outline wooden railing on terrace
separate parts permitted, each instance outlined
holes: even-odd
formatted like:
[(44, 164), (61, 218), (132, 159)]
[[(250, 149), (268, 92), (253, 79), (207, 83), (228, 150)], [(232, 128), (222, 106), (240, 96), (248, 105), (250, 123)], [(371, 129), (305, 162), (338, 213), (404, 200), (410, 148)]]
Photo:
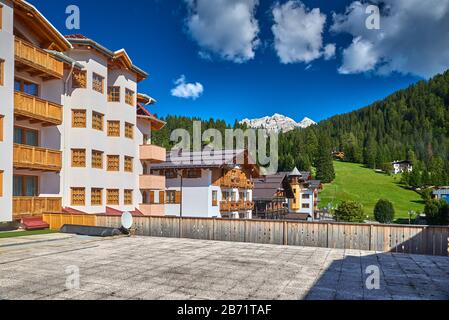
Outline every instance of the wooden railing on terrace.
[(44, 78), (53, 79), (62, 79), (64, 70), (64, 66), (63, 63), (55, 59), (52, 55), (41, 49), (32, 44), (20, 39), (16, 38), (15, 41), (15, 53), (16, 63), (17, 67), (26, 69), (26, 71), (30, 71), (30, 67), (32, 70), (31, 74), (41, 76)]
[(52, 150), (44, 148), (30, 146), (26, 145), (16, 144), (14, 145), (13, 160), (13, 164), (14, 168), (19, 169), (27, 169), (47, 171), (57, 172), (61, 171), (62, 165), (62, 152), (60, 151)]
[(25, 217), (40, 216), (46, 213), (60, 213), (62, 210), (62, 198), (36, 197), (13, 197), (13, 220), (19, 220)]
[(16, 116), (21, 117), (37, 120), (44, 123), (46, 126), (53, 125), (61, 125), (63, 121), (63, 108), (61, 105), (30, 95), (20, 92), (14, 92), (14, 112)]

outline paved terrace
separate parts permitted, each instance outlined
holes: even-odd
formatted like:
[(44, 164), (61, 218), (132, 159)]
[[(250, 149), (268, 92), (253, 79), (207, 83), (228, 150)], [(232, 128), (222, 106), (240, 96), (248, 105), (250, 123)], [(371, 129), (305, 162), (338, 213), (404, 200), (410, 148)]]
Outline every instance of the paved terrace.
[[(437, 257), (316, 248), (276, 246), (253, 244), (142, 237), (103, 239), (54, 234), (24, 238), (0, 240), (0, 299), (226, 299), (399, 299), (449, 299), (449, 258)], [(365, 289), (365, 268), (370, 265), (378, 265), (381, 270), (381, 289), (372, 291)], [(67, 266), (78, 266), (80, 270), (80, 290), (66, 290), (66, 270)]]

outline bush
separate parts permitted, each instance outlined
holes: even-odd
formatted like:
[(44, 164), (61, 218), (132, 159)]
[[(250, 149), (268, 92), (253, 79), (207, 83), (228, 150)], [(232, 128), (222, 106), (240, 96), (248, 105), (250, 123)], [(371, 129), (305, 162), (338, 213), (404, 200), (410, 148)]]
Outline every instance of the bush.
[(385, 223), (388, 224), (393, 222), (395, 214), (395, 211), (393, 205), (390, 201), (380, 199), (377, 203), (374, 209), (374, 214), (375, 220), (381, 223)]
[(365, 218), (365, 215), (363, 210), (363, 206), (359, 203), (351, 201), (343, 201), (337, 208), (335, 212), (336, 217), (337, 221), (342, 222), (364, 222)]
[(425, 207), (426, 220), (429, 225), (449, 225), (449, 203), (443, 200), (432, 200), (428, 201)]

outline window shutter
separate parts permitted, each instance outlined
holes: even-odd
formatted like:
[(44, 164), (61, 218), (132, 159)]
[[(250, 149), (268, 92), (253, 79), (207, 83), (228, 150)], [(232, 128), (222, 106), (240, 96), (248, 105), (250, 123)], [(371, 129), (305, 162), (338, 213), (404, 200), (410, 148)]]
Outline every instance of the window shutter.
[(177, 191), (175, 195), (175, 204), (181, 204), (181, 192)]
[(160, 191), (159, 196), (159, 202), (160, 204), (164, 204), (165, 202), (165, 193), (164, 191)]
[(154, 191), (150, 191), (150, 204), (154, 204), (155, 198), (155, 196)]

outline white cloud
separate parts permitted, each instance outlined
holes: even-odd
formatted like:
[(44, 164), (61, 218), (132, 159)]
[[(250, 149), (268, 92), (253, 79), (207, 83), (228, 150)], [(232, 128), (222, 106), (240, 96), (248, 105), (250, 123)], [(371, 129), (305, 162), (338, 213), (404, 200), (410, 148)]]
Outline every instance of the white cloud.
[(325, 46), (323, 54), (325, 59), (325, 60), (329, 60), (333, 58), (335, 56), (336, 50), (336, 45), (334, 44), (329, 44)]
[(202, 84), (197, 82), (195, 83), (186, 83), (186, 79), (184, 75), (182, 75), (179, 79), (175, 81), (175, 83), (176, 87), (171, 90), (171, 95), (175, 97), (187, 99), (191, 99), (195, 100), (199, 98), (202, 94), (204, 92), (204, 88)]
[[(343, 51), (343, 63), (339, 70), (342, 73), (358, 73), (370, 71), (380, 74), (389, 74), (394, 71), (404, 74), (412, 74), (427, 78), (439, 73), (443, 72), (449, 68), (449, 0), (371, 0), (369, 2), (354, 1), (343, 14), (334, 14), (331, 30), (337, 33), (347, 33), (353, 36), (353, 43)], [(377, 4), (381, 9), (380, 30), (367, 30), (365, 22), (369, 16), (366, 12), (366, 7), (371, 4)]]
[(215, 54), (226, 60), (242, 63), (255, 58), (255, 51), (260, 42), (258, 38), (259, 28), (258, 22), (255, 17), (255, 12), (260, 0), (185, 0), (189, 10), (189, 15), (186, 22), (188, 31), (194, 40), (196, 40), (201, 48), (202, 56), (206, 55), (205, 51)]
[(344, 49), (343, 54), (343, 62), (342, 66), (337, 70), (342, 74), (346, 74), (359, 73), (368, 71), (372, 70), (375, 66), (378, 60), (378, 58), (371, 42), (364, 40), (360, 37), (354, 39), (352, 44), (348, 48)]
[(296, 0), (291, 0), (281, 5), (278, 3), (274, 6), (272, 12), (275, 24), (271, 27), (275, 38), (275, 48), (282, 63), (287, 64), (301, 62), (308, 63), (321, 57), (324, 55), (326, 59), (332, 58), (335, 53), (335, 45), (328, 45), (323, 52), (323, 32), (327, 17), (317, 8), (310, 10), (300, 1)]

